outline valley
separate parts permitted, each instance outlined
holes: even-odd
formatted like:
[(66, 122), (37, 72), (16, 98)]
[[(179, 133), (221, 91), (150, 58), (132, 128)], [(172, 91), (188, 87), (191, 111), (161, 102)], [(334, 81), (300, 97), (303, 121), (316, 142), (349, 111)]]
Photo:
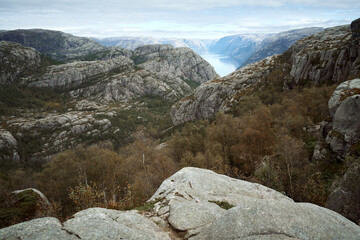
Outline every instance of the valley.
[(19, 238), (85, 239), (122, 237), (129, 239), (327, 239), (358, 239), (360, 232), (359, 222), (360, 170), (360, 18), (350, 24), (326, 28), (305, 28), (274, 34), (243, 34), (225, 37), (216, 41), (135, 37), (94, 39), (76, 36), (58, 31), (35, 29), (0, 31), (0, 221), (0, 239)]

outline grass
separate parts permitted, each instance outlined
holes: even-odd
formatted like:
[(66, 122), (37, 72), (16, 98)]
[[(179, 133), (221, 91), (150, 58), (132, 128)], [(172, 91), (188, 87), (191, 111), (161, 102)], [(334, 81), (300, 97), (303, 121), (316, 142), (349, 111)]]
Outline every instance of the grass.
[(218, 206), (226, 210), (230, 209), (236, 206), (234, 205), (233, 205), (225, 201), (217, 201), (209, 200), (208, 202), (217, 204)]
[(165, 198), (156, 198), (155, 200), (148, 202), (147, 202), (144, 204), (140, 206), (134, 208), (134, 209), (139, 211), (142, 212), (152, 211), (154, 208), (156, 203), (157, 203), (163, 200)]

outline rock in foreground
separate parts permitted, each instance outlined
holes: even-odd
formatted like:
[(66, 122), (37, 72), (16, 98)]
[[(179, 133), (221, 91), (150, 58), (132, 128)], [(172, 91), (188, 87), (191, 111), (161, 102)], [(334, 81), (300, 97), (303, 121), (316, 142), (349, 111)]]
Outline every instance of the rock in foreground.
[(290, 199), (280, 193), (261, 185), (231, 178), (223, 175), (217, 174), (209, 170), (187, 167), (165, 180), (149, 201), (154, 203), (155, 208), (144, 216), (135, 211), (124, 212), (115, 210), (92, 208), (76, 213), (73, 218), (61, 224), (55, 218), (42, 218), (22, 223), (0, 230), (0, 239), (18, 238), (25, 239), (73, 239), (77, 238), (86, 239), (170, 239), (168, 224), (177, 231), (178, 235), (185, 239), (278, 239), (360, 239), (360, 227), (333, 211), (308, 203), (295, 203)]

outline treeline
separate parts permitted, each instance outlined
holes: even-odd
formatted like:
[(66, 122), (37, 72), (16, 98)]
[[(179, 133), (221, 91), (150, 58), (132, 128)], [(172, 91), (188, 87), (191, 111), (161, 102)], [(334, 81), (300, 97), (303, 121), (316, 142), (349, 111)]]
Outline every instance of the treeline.
[(315, 124), (328, 117), (327, 103), (335, 86), (324, 86), (292, 90), (272, 98), (271, 103), (260, 94), (251, 94), (242, 97), (237, 105), (232, 107), (231, 114), (219, 114), (210, 121), (197, 121), (185, 124), (163, 142), (151, 136), (159, 136), (151, 130), (139, 129), (134, 136), (134, 142), (119, 149), (114, 149), (111, 144), (100, 144), (88, 147), (78, 147), (58, 154), (38, 172), (33, 172), (31, 168), (11, 170), (0, 177), (0, 190), (4, 199), (13, 190), (31, 186), (39, 189), (53, 202), (59, 217), (66, 217), (81, 209), (97, 206), (119, 209), (130, 209), (145, 203), (164, 180), (182, 167), (191, 166), (210, 169), (237, 178), (260, 183), (282, 192), (297, 201), (303, 201), (324, 205), (331, 185), (335, 178), (342, 175), (345, 169), (344, 164), (329, 160), (330, 155), (324, 160), (312, 161), (312, 155), (317, 139), (316, 131), (311, 131)]

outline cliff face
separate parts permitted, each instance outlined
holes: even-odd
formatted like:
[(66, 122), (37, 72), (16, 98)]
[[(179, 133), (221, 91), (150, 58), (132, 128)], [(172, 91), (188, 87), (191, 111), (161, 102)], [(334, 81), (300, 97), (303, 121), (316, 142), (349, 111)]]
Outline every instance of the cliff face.
[(40, 67), (41, 63), (41, 57), (39, 52), (32, 48), (27, 47), (23, 47), (22, 45), (12, 42), (0, 41), (0, 84), (8, 83), (12, 83), (18, 79), (18, 78), (34, 72)]
[(321, 32), (301, 40), (292, 46), (289, 50), (291, 54), (291, 64), (290, 79), (284, 83), (293, 86), (291, 85), (305, 84), (309, 82), (314, 84), (333, 83), (339, 83), (349, 79), (353, 79), (359, 75), (360, 71), (359, 67), (360, 63), (360, 51), (359, 40), (351, 37), (353, 36), (349, 25), (326, 29)]
[(350, 26), (340, 26), (338, 27), (330, 28), (301, 40), (297, 42), (287, 51), (280, 56), (274, 56), (259, 62), (246, 66), (223, 78), (213, 80), (202, 85), (196, 89), (195, 93), (184, 98), (174, 105), (171, 113), (174, 124), (178, 124), (196, 119), (209, 118), (219, 111), (226, 111), (228, 105), (246, 90), (248, 90), (252, 87), (260, 88), (262, 84), (268, 78), (277, 71), (283, 74), (276, 78), (281, 78), (284, 90), (295, 86), (314, 85), (320, 85), (326, 83), (339, 83), (360, 76), (360, 47), (358, 38), (353, 38), (351, 33)]
[(91, 208), (78, 212), (70, 219), (61, 224), (58, 219), (49, 217), (41, 218), (17, 224), (0, 230), (0, 237), (6, 239), (24, 238), (33, 239), (171, 239), (188, 239), (192, 240), (201, 239), (295, 239), (303, 240), (308, 239), (343, 239), (354, 240), (360, 238), (360, 227), (333, 211), (308, 203), (296, 203), (280, 193), (261, 185), (240, 180), (217, 174), (209, 170), (189, 167), (182, 169), (164, 181), (154, 195), (149, 199), (148, 203), (153, 205), (153, 209), (143, 213), (133, 210), (127, 212), (100, 208)]

